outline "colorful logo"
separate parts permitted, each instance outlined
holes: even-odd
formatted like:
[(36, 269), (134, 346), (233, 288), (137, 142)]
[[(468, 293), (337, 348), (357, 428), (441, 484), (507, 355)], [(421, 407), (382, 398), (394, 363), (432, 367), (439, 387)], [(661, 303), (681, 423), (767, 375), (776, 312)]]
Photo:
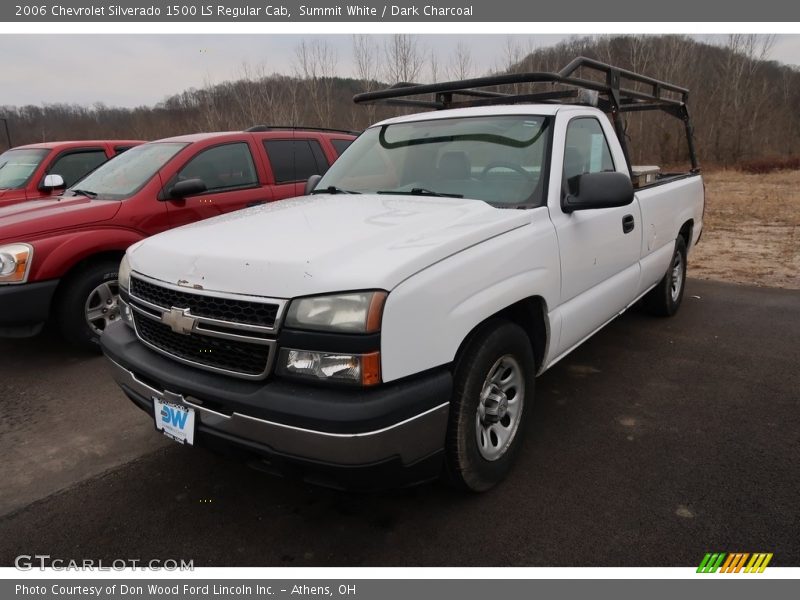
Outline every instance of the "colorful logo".
[(773, 553), (706, 553), (697, 570), (698, 573), (737, 573), (741, 572), (748, 573), (763, 573), (773, 557)]

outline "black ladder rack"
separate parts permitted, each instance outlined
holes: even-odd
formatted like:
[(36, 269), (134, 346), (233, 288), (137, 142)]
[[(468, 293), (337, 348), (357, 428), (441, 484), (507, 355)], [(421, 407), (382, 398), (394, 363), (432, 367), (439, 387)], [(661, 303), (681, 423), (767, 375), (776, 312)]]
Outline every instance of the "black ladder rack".
[[(630, 165), (628, 150), (621, 113), (657, 110), (683, 120), (693, 172), (699, 171), (693, 136), (693, 129), (687, 107), (689, 90), (682, 87), (585, 57), (577, 57), (558, 72), (536, 72), (514, 73), (430, 84), (399, 83), (389, 88), (355, 95), (353, 99), (356, 104), (381, 103), (396, 106), (409, 106), (436, 110), (525, 103), (564, 103), (568, 101), (593, 105), (611, 115), (617, 135)], [(566, 86), (571, 89), (565, 89), (520, 93), (505, 93), (486, 89), (506, 85), (548, 84)], [(581, 68), (604, 75), (604, 82), (575, 75)], [(624, 85), (639, 84), (644, 89), (633, 89)], [(419, 99), (418, 96), (433, 95), (432, 99)]]

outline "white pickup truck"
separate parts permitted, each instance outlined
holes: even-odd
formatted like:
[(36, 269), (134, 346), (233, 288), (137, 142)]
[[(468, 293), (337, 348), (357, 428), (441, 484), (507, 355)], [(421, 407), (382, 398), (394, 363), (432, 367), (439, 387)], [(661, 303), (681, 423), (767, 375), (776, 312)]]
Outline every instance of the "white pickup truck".
[[(228, 214), (154, 236), (129, 248), (119, 271), (123, 321), (108, 328), (101, 344), (126, 395), (154, 419), (157, 428), (177, 441), (236, 451), (264, 470), (295, 474), (324, 485), (354, 487), (410, 484), (443, 475), (468, 490), (485, 491), (508, 474), (521, 443), (525, 421), (533, 403), (535, 378), (640, 299), (656, 315), (674, 315), (682, 302), (688, 254), (701, 234), (704, 198), (683, 88), (581, 58), (558, 73), (532, 73), (429, 85), (405, 85), (355, 97), (360, 102), (385, 101), (443, 109), (389, 119), (367, 129), (315, 185), (309, 195)], [(692, 169), (672, 174), (629, 166), (623, 135), (623, 113), (651, 109), (666, 112), (684, 121)], [(555, 84), (564, 90), (501, 96), (492, 86), (507, 84)], [(605, 81), (574, 76), (579, 67), (606, 75)]]

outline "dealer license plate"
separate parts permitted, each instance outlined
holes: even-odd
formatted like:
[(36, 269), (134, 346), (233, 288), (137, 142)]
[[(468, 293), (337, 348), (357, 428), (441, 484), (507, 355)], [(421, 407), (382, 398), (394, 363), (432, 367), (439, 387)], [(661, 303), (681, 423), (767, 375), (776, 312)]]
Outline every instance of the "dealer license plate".
[(194, 409), (178, 404), (163, 401), (154, 396), (153, 399), (154, 406), (155, 424), (156, 428), (168, 437), (180, 443), (193, 444), (195, 427), (195, 413)]

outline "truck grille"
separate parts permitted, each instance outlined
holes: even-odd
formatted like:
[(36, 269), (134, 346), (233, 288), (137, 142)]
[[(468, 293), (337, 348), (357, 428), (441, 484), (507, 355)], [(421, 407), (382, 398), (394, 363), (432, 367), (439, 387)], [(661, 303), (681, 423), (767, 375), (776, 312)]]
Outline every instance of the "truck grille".
[[(227, 298), (174, 289), (135, 277), (130, 280), (130, 293), (122, 292), (123, 299), (130, 304), (138, 337), (151, 347), (182, 362), (201, 368), (249, 379), (262, 379), (268, 376), (275, 356), (275, 333), (283, 304), (283, 300), (267, 299), (263, 302), (256, 300)], [(167, 318), (175, 313), (173, 309), (183, 313), (185, 321), (178, 325)]]
[(173, 307), (190, 309), (193, 316), (202, 317), (244, 324), (273, 328), (275, 324), (279, 308), (277, 304), (225, 298), (180, 291), (158, 285), (139, 279), (133, 276), (130, 283), (130, 292), (134, 296), (168, 310)]
[(180, 359), (215, 369), (220, 369), (250, 376), (258, 376), (266, 373), (269, 357), (270, 347), (246, 342), (225, 339), (192, 333), (185, 335), (173, 332), (170, 327), (140, 314), (135, 314), (134, 319), (137, 332), (142, 340), (163, 351)]

